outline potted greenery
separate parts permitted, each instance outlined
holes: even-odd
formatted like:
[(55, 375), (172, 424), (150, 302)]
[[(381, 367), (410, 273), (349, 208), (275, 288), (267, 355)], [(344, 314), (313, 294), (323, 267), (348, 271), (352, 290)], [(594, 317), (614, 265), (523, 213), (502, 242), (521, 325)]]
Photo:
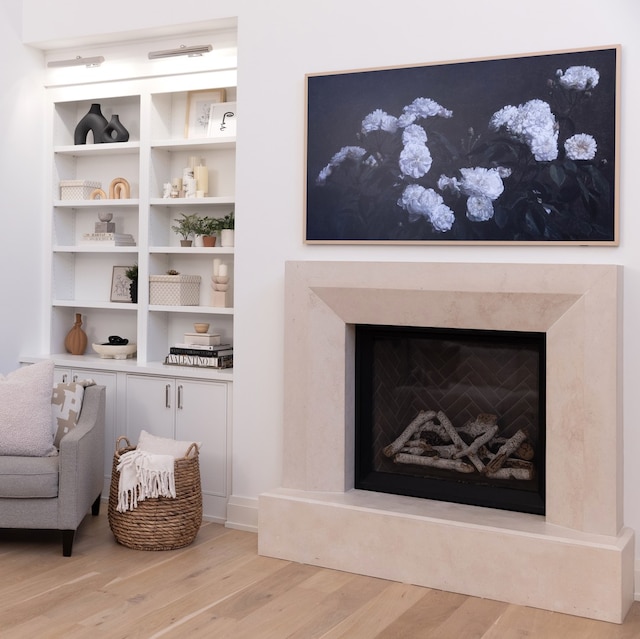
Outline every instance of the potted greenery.
[(131, 301), (133, 303), (137, 303), (138, 299), (138, 264), (136, 263), (126, 269), (125, 273), (126, 277), (130, 280), (130, 284), (129, 289)]
[(177, 218), (173, 220), (178, 224), (170, 226), (172, 230), (183, 238), (179, 241), (181, 246), (192, 246), (192, 240), (190, 236), (194, 235), (199, 227), (199, 217), (194, 214), (189, 215), (182, 213), (182, 218)]
[(221, 245), (224, 247), (230, 247), (234, 246), (234, 238), (235, 220), (234, 211), (232, 210), (229, 214), (218, 220), (220, 232), (221, 232)]
[(203, 246), (210, 247), (215, 246), (216, 240), (216, 233), (219, 227), (219, 220), (208, 216), (198, 218), (197, 230), (194, 232), (198, 235), (202, 236)]

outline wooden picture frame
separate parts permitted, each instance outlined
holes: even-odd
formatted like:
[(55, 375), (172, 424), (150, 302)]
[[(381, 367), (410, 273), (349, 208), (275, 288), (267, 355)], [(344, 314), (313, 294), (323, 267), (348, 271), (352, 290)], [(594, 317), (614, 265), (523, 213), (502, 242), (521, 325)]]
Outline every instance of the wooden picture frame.
[(131, 267), (127, 266), (113, 266), (110, 299), (111, 302), (126, 303), (131, 303), (130, 288), (131, 280), (127, 277), (126, 272)]
[(618, 245), (619, 105), (620, 45), (607, 47), (335, 73), (307, 75), (305, 220), (304, 241), (309, 244), (423, 244)]
[(187, 96), (186, 111), (185, 134), (185, 138), (205, 138), (209, 137), (209, 121), (212, 105), (218, 103), (226, 101), (226, 90), (222, 88), (218, 89), (214, 89), (194, 91), (190, 91)]

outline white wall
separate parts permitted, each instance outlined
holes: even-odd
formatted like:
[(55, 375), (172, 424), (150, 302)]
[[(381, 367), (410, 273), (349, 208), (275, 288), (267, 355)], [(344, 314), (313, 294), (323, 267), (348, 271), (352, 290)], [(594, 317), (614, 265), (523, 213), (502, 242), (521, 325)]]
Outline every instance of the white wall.
[(15, 368), (19, 355), (34, 338), (38, 339), (41, 329), (39, 318), (41, 293), (43, 240), (41, 229), (42, 195), (37, 186), (42, 183), (44, 157), (42, 152), (43, 122), (42, 52), (25, 49), (21, 43), (21, 2), (17, 0), (4, 0), (0, 5), (0, 58), (2, 62), (0, 73), (0, 190), (1, 194), (0, 217), (0, 373), (5, 374)]
[[(625, 379), (626, 523), (640, 532), (640, 466), (635, 461), (640, 454), (640, 406), (634, 397), (640, 381), (640, 269), (640, 219), (635, 191), (640, 143), (640, 86), (636, 80), (640, 66), (640, 4), (635, 0), (565, 0), (543, 0), (527, 5), (506, 0), (448, 0), (445, 4), (415, 0), (373, 10), (370, 0), (326, 0), (321, 3), (305, 3), (298, 0), (251, 1), (227, 0), (221, 9), (219, 3), (182, 2), (179, 20), (212, 19), (237, 14), (239, 21), (239, 100), (242, 105), (242, 125), (239, 130), (237, 178), (238, 212), (236, 348), (233, 493), (238, 497), (255, 498), (259, 493), (279, 484), (281, 462), (283, 269), (285, 260), (356, 260), (617, 263), (625, 265)], [(305, 246), (302, 241), (305, 73), (618, 44), (622, 45), (621, 243), (619, 247), (357, 247)], [(101, 25), (85, 15), (82, 0), (25, 0), (25, 40), (33, 42), (104, 34), (117, 28), (110, 18)], [(134, 3), (123, 0), (109, 2), (110, 16), (122, 11), (121, 30), (165, 26), (176, 18), (175, 3), (163, 0)], [(20, 62), (29, 73), (34, 73), (30, 56), (23, 51)], [(2, 150), (3, 162), (15, 161), (13, 151)], [(2, 278), (2, 300), (8, 286)]]

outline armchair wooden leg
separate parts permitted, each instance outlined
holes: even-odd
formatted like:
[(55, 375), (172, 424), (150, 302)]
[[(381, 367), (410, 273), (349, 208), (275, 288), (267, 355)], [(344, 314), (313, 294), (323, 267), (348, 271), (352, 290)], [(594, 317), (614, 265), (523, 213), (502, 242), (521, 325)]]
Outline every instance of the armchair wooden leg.
[(94, 502), (91, 507), (91, 513), (94, 517), (99, 515), (101, 498), (101, 493)]
[(72, 553), (72, 548), (75, 534), (76, 530), (62, 530), (62, 535), (63, 557), (70, 557)]

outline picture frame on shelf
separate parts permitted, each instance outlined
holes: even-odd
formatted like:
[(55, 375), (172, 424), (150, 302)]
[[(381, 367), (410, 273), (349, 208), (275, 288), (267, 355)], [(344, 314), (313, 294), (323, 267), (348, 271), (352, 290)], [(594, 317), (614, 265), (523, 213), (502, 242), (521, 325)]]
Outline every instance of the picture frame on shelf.
[(235, 137), (237, 128), (237, 102), (225, 102), (223, 103), (216, 103), (212, 104), (210, 114), (208, 126), (208, 137), (214, 138), (217, 137)]
[(211, 114), (211, 109), (214, 104), (225, 102), (226, 98), (226, 90), (223, 88), (206, 90), (190, 91), (187, 96), (186, 111), (185, 134), (185, 138), (204, 138), (209, 137), (209, 122)]
[(304, 241), (309, 244), (577, 245), (610, 246), (619, 245), (620, 45), (395, 67), (307, 75), (305, 220)]
[(126, 274), (127, 270), (131, 268), (130, 266), (113, 266), (110, 299), (111, 302), (124, 303), (130, 303), (132, 302), (131, 298), (130, 287), (132, 281)]

